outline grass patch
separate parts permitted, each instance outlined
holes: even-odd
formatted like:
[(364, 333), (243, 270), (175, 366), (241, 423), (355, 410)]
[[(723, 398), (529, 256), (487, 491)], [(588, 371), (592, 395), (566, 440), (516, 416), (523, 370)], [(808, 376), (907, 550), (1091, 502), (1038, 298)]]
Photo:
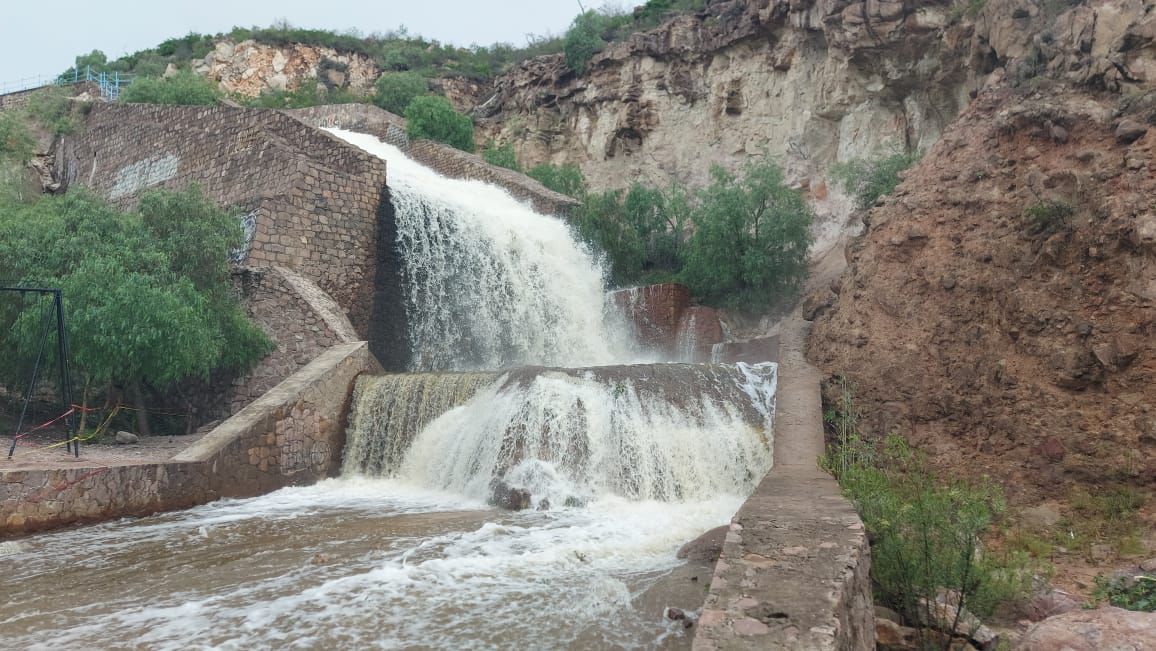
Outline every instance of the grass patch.
[(1046, 238), (1069, 227), (1075, 212), (1074, 207), (1066, 202), (1048, 199), (1049, 200), (1040, 200), (1025, 209), (1022, 214), (1025, 234), (1030, 237), (1037, 238)]

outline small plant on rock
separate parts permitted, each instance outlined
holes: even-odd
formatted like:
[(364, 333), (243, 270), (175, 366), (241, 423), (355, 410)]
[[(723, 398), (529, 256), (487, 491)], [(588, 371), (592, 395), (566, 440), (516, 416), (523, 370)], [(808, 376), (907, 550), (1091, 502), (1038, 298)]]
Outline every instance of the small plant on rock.
[(862, 210), (870, 208), (882, 197), (891, 193), (899, 183), (901, 173), (914, 165), (920, 158), (920, 153), (895, 153), (888, 156), (868, 159), (856, 159), (837, 164), (831, 168), (831, 175), (854, 199), (857, 207)]
[(1110, 578), (1099, 576), (1095, 578), (1095, 588), (1092, 594), (1093, 605), (1106, 601), (1112, 606), (1128, 610), (1148, 612), (1156, 612), (1156, 575), (1144, 574), (1140, 575)]
[(1070, 225), (1074, 210), (1071, 204), (1062, 201), (1049, 199), (1039, 201), (1025, 209), (1022, 215), (1026, 235), (1035, 238), (1046, 238), (1065, 229)]

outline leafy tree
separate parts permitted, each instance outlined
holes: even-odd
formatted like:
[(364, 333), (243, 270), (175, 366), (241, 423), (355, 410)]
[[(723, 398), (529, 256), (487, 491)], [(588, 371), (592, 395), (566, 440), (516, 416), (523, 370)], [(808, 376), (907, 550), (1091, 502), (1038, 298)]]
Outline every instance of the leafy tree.
[(563, 46), (563, 50), (567, 67), (574, 72), (580, 74), (585, 72), (592, 57), (604, 47), (605, 43), (601, 37), (602, 19), (596, 11), (587, 11), (575, 17), (565, 36)]
[(412, 100), (416, 97), (429, 94), (429, 81), (420, 74), (415, 72), (388, 72), (381, 75), (375, 84), (374, 104), (387, 111), (401, 115)]
[(141, 103), (183, 105), (215, 105), (221, 96), (215, 83), (192, 72), (185, 69), (168, 78), (158, 77), (145, 77), (134, 80), (122, 94), (121, 100), (130, 103)]
[(499, 147), (491, 140), (487, 142), (483, 152), (483, 157), (489, 164), (521, 172), (513, 147), (513, 143), (509, 142)]
[(541, 183), (549, 189), (574, 198), (582, 198), (585, 194), (585, 181), (579, 166), (572, 164), (558, 166), (545, 163), (535, 166), (526, 174)]
[(407, 134), (414, 139), (429, 139), (445, 143), (467, 152), (474, 152), (474, 129), (472, 121), (469, 117), (456, 112), (446, 98), (432, 95), (415, 97), (406, 108), (404, 115), (407, 121)]
[(780, 169), (770, 160), (749, 165), (741, 178), (718, 167), (712, 168), (713, 183), (698, 193), (699, 204), (693, 215), (695, 231), (689, 242), (682, 277), (694, 293), (705, 300), (730, 307), (751, 310), (763, 307), (796, 291), (805, 274), (811, 212), (801, 195), (786, 186)]
[(627, 192), (611, 191), (586, 195), (583, 204), (575, 216), (576, 227), (583, 238), (599, 247), (606, 253), (610, 263), (614, 281), (619, 284), (628, 284), (642, 281), (653, 282), (671, 280), (680, 272), (683, 262), (682, 251), (686, 234), (687, 219), (690, 213), (689, 197), (676, 187), (666, 191), (646, 187), (636, 182)]
[[(229, 284), (228, 253), (243, 241), (239, 221), (206, 201), (195, 188), (184, 192), (157, 191), (143, 195), (137, 211), (126, 213), (80, 191), (0, 211), (0, 277), (23, 284), (62, 287), (67, 312), (73, 367), (85, 386), (122, 386), (137, 402), (141, 432), (149, 432), (142, 391), (144, 386), (167, 387), (187, 377), (206, 377), (214, 369), (245, 371), (272, 347), (267, 337), (247, 319)], [(35, 350), (43, 332), (41, 310), (23, 310), (7, 302), (0, 311), (0, 330), (12, 333), (0, 345), (0, 375), (9, 379), (27, 376), (28, 350)]]

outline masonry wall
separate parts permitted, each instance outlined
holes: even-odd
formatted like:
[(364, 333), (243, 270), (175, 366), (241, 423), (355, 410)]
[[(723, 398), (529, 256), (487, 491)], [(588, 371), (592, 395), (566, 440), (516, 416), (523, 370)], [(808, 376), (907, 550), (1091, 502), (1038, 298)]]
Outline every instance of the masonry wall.
[(310, 278), (342, 305), (363, 337), (368, 330), (369, 308), (376, 253), (376, 228), (386, 175), (385, 162), (277, 111), (219, 106), (211, 107), (97, 104), (87, 118), (83, 128), (59, 143), (55, 173), (65, 186), (84, 185), (122, 205), (133, 205), (142, 191), (157, 187), (181, 189), (195, 182), (212, 201), (253, 217), (252, 239), (243, 261), (251, 265), (282, 265)]
[(46, 86), (0, 95), (0, 111), (25, 109), (29, 104), (32, 97), (47, 90), (62, 88), (67, 88), (72, 96), (85, 96), (89, 98), (99, 97), (99, 88), (96, 83), (85, 82), (61, 86)]
[(338, 473), (344, 438), (344, 422), (354, 380), (360, 373), (380, 371), (365, 342), (336, 345), (209, 433), (198, 442), (166, 463), (26, 471), (0, 472), (0, 538), (48, 528), (189, 507), (225, 497), (250, 497), (286, 486), (309, 484)]
[(537, 211), (550, 215), (567, 216), (578, 203), (573, 198), (550, 190), (538, 182), (518, 172), (488, 164), (483, 158), (434, 141), (422, 140), (411, 142), (407, 136), (405, 119), (373, 105), (361, 104), (345, 104), (314, 107), (285, 111), (286, 114), (314, 127), (333, 127), (370, 134), (406, 152), (412, 159), (451, 178), (476, 179), (502, 186), (514, 196), (531, 203)]

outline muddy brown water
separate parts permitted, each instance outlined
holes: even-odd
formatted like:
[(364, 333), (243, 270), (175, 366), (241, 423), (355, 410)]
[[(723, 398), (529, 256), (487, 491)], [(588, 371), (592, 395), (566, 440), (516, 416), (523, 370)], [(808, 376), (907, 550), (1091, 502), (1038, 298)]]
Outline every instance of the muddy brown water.
[(698, 608), (704, 598), (710, 567), (684, 566), (673, 557), (680, 542), (730, 516), (738, 501), (731, 499), (699, 504), (636, 503), (610, 500), (579, 509), (509, 513), (384, 480), (350, 479), (285, 490), (249, 500), (227, 500), (180, 512), (22, 538), (0, 555), (0, 649), (324, 649), (347, 648), (420, 649), (689, 648), (689, 631), (662, 618), (663, 607)]

